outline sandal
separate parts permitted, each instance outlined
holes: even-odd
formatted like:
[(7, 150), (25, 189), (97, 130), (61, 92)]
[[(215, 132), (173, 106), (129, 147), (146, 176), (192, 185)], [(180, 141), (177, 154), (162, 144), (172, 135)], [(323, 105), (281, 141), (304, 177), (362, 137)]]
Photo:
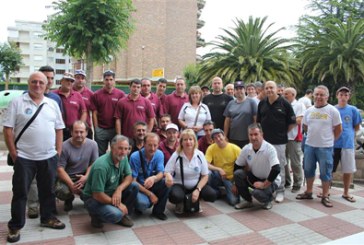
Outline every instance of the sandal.
[(330, 202), (329, 197), (323, 197), (321, 200), (321, 202), (324, 206), (329, 208), (333, 207), (333, 204)]
[[(323, 197), (323, 193), (321, 192), (317, 194), (317, 198), (322, 198)], [(330, 197), (330, 193), (329, 192), (328, 197)]]
[(309, 193), (306, 192), (299, 194), (296, 196), (296, 199), (301, 200), (309, 199), (313, 199), (312, 194), (313, 193)]
[(353, 196), (346, 196), (342, 195), (342, 198), (348, 201), (353, 203), (357, 201), (356, 200)]

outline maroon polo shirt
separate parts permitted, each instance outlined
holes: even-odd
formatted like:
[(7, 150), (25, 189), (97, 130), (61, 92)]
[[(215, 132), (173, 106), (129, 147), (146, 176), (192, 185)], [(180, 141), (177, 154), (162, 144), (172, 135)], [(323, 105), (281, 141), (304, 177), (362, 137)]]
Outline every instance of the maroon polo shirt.
[(178, 141), (176, 141), (176, 143), (173, 149), (172, 149), (168, 147), (167, 148), (166, 140), (162, 140), (164, 141), (161, 141), (159, 145), (159, 149), (163, 152), (164, 156), (164, 165), (165, 167), (167, 163), (171, 156), (176, 150), (176, 148), (177, 148), (179, 144), (178, 145)]
[(155, 118), (155, 114), (152, 105), (149, 100), (141, 96), (138, 97), (134, 102), (129, 94), (128, 96), (119, 100), (116, 107), (114, 115), (115, 118), (120, 119), (121, 123), (121, 134), (122, 134), (130, 138), (134, 137), (133, 136), (133, 126), (135, 122), (139, 121), (143, 121), (147, 123), (150, 118)]
[(165, 113), (167, 113), (171, 116), (171, 120), (173, 124), (179, 125), (178, 120), (178, 116), (180, 111), (182, 107), (185, 102), (189, 102), (188, 96), (185, 92), (183, 96), (177, 96), (175, 92), (173, 92), (173, 93), (167, 96), (166, 95), (165, 104)]
[(85, 87), (78, 93), (80, 93), (83, 99), (87, 109), (87, 119), (86, 121), (89, 127), (91, 127), (91, 121), (90, 112), (92, 111), (91, 108), (91, 98), (94, 93), (89, 88)]
[(159, 118), (161, 116), (160, 111), (160, 101), (157, 95), (151, 92), (149, 98), (144, 97), (147, 99), (151, 102), (154, 112), (156, 117)]
[(75, 121), (80, 119), (82, 115), (82, 113), (87, 111), (87, 109), (81, 94), (71, 89), (70, 93), (71, 94), (67, 97), (62, 94), (61, 93), (60, 89), (54, 91), (54, 93), (58, 94), (60, 97), (62, 101), (63, 109), (63, 118), (66, 128), (70, 128)]
[(156, 128), (155, 132), (158, 134), (161, 142), (166, 139), (166, 131), (162, 131), (160, 128)]
[(198, 149), (205, 154), (207, 149), (211, 144), (209, 144), (206, 138), (206, 136), (201, 137), (198, 141)]
[(159, 96), (160, 106), (160, 114), (161, 116), (165, 114), (166, 113), (165, 110), (165, 102), (166, 96), (164, 93), (160, 98)]
[(110, 92), (112, 93), (108, 93), (108, 91), (103, 88), (101, 88), (95, 92), (91, 98), (91, 110), (93, 111), (97, 111), (98, 119), (98, 127), (105, 129), (108, 129), (115, 128), (115, 123), (114, 114), (117, 103), (120, 99), (125, 97), (125, 93), (119, 89), (115, 88)]

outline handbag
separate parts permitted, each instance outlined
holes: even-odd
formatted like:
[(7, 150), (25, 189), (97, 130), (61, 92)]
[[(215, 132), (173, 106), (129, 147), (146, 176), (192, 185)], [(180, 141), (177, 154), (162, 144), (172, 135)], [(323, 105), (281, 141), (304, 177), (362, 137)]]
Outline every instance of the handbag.
[[(37, 116), (41, 110), (44, 104), (44, 103), (40, 105), (37, 110), (34, 114), (29, 120), (23, 128), (17, 137), (14, 143), (16, 148), (16, 145), (22, 135), (25, 131), (27, 129)], [(7, 164), (10, 166), (14, 166), (14, 162), (10, 155), (10, 153), (8, 153), (7, 158)]]
[[(195, 201), (197, 202), (192, 202), (192, 193), (188, 193), (187, 195), (185, 192), (184, 198), (184, 212), (189, 213), (199, 212), (200, 209), (199, 200)], [(184, 190), (186, 193), (186, 190), (184, 184), (184, 177), (183, 166), (183, 162), (182, 157), (179, 156), (180, 169), (181, 173), (182, 185)]]

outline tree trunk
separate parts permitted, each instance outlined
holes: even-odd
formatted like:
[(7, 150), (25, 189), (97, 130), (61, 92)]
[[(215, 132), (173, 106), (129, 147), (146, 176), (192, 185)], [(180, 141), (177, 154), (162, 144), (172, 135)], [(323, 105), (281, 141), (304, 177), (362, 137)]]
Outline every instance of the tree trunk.
[(6, 75), (5, 84), (5, 90), (8, 90), (9, 88), (9, 75), (11, 75), (7, 73)]
[(93, 80), (93, 66), (92, 49), (92, 44), (90, 43), (89, 42), (87, 47), (86, 54), (86, 65), (87, 83), (87, 87), (91, 89)]

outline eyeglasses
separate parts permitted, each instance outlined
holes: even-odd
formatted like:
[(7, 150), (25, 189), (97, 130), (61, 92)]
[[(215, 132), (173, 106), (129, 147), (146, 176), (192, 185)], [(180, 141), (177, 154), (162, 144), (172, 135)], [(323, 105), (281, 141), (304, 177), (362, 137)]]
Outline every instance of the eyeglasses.
[(34, 85), (39, 83), (41, 85), (45, 85), (45, 82), (41, 80), (32, 80), (30, 83)]

